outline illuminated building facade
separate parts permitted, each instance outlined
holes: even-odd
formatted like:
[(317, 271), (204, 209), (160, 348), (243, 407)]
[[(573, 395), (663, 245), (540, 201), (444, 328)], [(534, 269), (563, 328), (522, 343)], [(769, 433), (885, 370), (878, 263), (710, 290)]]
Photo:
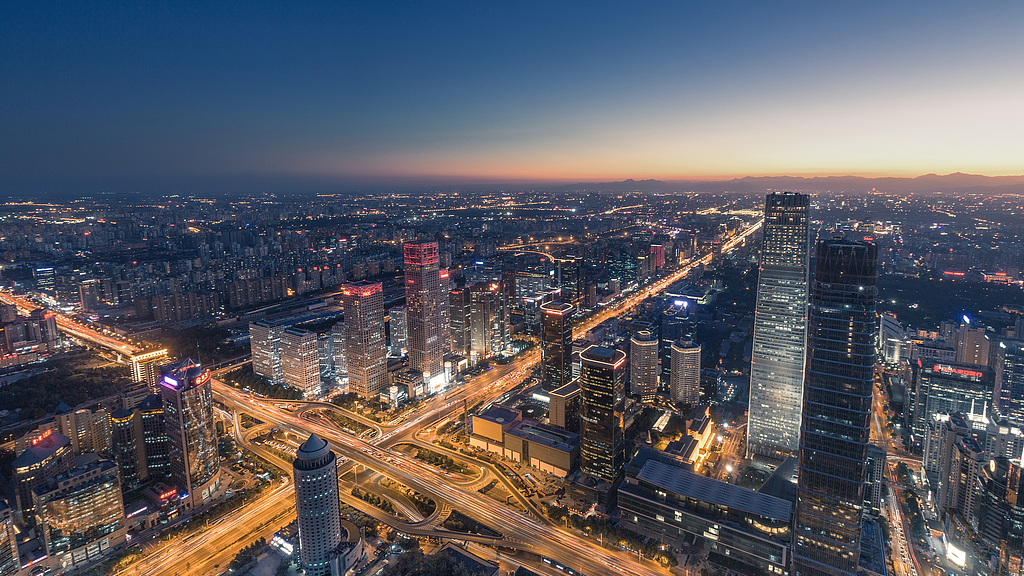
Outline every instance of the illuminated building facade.
[(672, 366), (670, 381), (670, 394), (672, 401), (676, 403), (695, 404), (699, 401), (701, 384), (701, 360), (702, 346), (691, 341), (681, 340), (674, 343), (671, 348)]
[(263, 376), (272, 382), (279, 383), (283, 381), (280, 338), (285, 327), (276, 323), (264, 320), (249, 323), (250, 342), (253, 372)]
[(168, 362), (167, 349), (161, 349), (131, 356), (130, 359), (132, 378), (134, 382), (145, 382), (150, 389), (154, 393), (158, 391), (159, 367)]
[(17, 544), (17, 530), (14, 524), (14, 516), (13, 511), (6, 501), (0, 499), (0, 576), (13, 576), (18, 573), (21, 564)]
[(580, 353), (582, 368), (580, 383), (582, 402), (581, 435), (581, 470), (591, 476), (613, 484), (619, 479), (623, 468), (625, 454), (624, 423), (625, 388), (624, 384), (626, 357), (622, 351), (600, 346), (592, 346)]
[(542, 364), (543, 376), (542, 385), (543, 389), (549, 392), (562, 387), (569, 383), (572, 377), (571, 357), (572, 353), (572, 319), (575, 307), (570, 304), (561, 302), (549, 302), (541, 305), (542, 321), (542, 349), (543, 355)]
[(286, 385), (302, 390), (304, 398), (310, 399), (321, 397), (323, 390), (321, 376), (318, 338), (316, 333), (291, 326), (280, 333), (280, 353), (282, 372), (282, 382)]
[(29, 446), (12, 462), (15, 503), (22, 516), (22, 521), (31, 526), (35, 521), (35, 511), (32, 496), (32, 489), (46, 479), (67, 472), (74, 467), (74, 456), (70, 438), (47, 428), (31, 440)]
[(747, 457), (763, 456), (779, 461), (797, 453), (799, 439), (806, 336), (809, 259), (809, 199), (807, 195), (787, 192), (769, 194), (766, 199), (763, 239), (756, 305), (752, 354), (748, 425)]
[(447, 269), (444, 273), (444, 283), (439, 265), (438, 242), (407, 243), (403, 246), (409, 358), (411, 368), (423, 374), (426, 393), (435, 392), (445, 384), (443, 356), (445, 347), (443, 337), (450, 330), (443, 324), (448, 315), (442, 308), (447, 308)]
[(91, 562), (124, 543), (127, 529), (118, 468), (114, 462), (92, 455), (80, 458), (72, 470), (49, 479), (33, 488), (37, 522), (52, 568), (63, 569)]
[(650, 331), (642, 330), (632, 336), (630, 346), (630, 394), (646, 402), (653, 401), (657, 394), (658, 382), (658, 340)]
[(342, 285), (342, 296), (345, 318), (346, 361), (349, 378), (349, 390), (366, 399), (376, 399), (386, 387), (386, 349), (382, 284), (378, 282), (363, 281)]
[(450, 291), (448, 300), (451, 338), (452, 338), (452, 349), (454, 353), (468, 358), (472, 339), (472, 327), (470, 297), (470, 289), (466, 287), (458, 287)]
[(164, 418), (168, 452), (169, 478), (179, 488), (186, 507), (194, 508), (220, 496), (222, 490), (219, 467), (218, 449), (213, 417), (213, 405), (209, 370), (202, 369), (189, 358), (161, 368), (161, 397), (164, 407)]
[(341, 517), (338, 487), (337, 459), (328, 442), (313, 434), (298, 448), (293, 465), (293, 474), (295, 485), (296, 511), (299, 536), (299, 558), (305, 574), (309, 576), (326, 576), (331, 574), (331, 554), (341, 542)]
[(995, 375), (997, 391), (994, 398), (995, 408), (999, 415), (1012, 419), (1018, 422), (1024, 422), (1024, 340), (1018, 339), (999, 341), (995, 366)]
[(508, 343), (508, 330), (506, 313), (499, 281), (473, 285), (470, 289), (470, 358), (487, 358), (505, 349)]
[(794, 576), (852, 576), (857, 574), (861, 547), (862, 522), (875, 364), (876, 313), (878, 248), (875, 244), (834, 239), (819, 242), (809, 310), (808, 332), (800, 441), (797, 506), (794, 539)]
[(988, 413), (992, 404), (994, 392), (994, 372), (990, 367), (977, 365), (949, 363), (918, 359), (911, 363), (916, 392), (913, 423), (915, 434), (923, 435), (932, 416), (938, 413), (951, 413), (958, 412), (963, 414)]

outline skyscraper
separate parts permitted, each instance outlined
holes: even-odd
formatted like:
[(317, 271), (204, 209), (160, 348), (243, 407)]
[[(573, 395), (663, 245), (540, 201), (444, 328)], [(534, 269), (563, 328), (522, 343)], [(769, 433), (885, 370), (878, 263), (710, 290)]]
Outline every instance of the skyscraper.
[(870, 419), (875, 360), (877, 249), (876, 244), (835, 239), (818, 242), (810, 305), (799, 457), (799, 475), (794, 544), (794, 576), (845, 576), (857, 574), (861, 540), (861, 525), (870, 434)]
[(283, 378), (280, 350), (280, 336), (285, 327), (270, 321), (262, 320), (249, 323), (250, 342), (253, 372), (262, 375), (272, 382), (281, 383)]
[(280, 332), (280, 351), (282, 382), (287, 385), (301, 390), (305, 398), (309, 399), (321, 397), (322, 387), (319, 357), (319, 350), (316, 333), (294, 327), (290, 327)]
[(187, 507), (194, 508), (218, 497), (222, 491), (220, 475), (218, 449), (213, 417), (213, 406), (209, 370), (204, 370), (189, 358), (161, 368), (161, 396), (164, 406), (164, 420), (167, 439), (170, 480), (178, 486)]
[(687, 340), (680, 340), (672, 344), (672, 366), (670, 380), (670, 393), (672, 401), (676, 403), (695, 404), (699, 401), (700, 392), (701, 360), (702, 346)]
[(747, 450), (748, 457), (758, 455), (780, 460), (797, 453), (799, 436), (806, 332), (809, 259), (808, 195), (787, 192), (769, 194), (766, 200), (762, 252), (755, 315), (751, 370)]
[(1002, 416), (1014, 419), (1019, 422), (1024, 421), (1024, 340), (1018, 339), (1001, 341), (998, 345), (995, 367), (996, 391), (995, 396), (996, 410)]
[(543, 361), (542, 368), (543, 372), (542, 385), (543, 389), (549, 392), (562, 387), (570, 382), (572, 373), (571, 363), (572, 325), (572, 318), (575, 308), (570, 304), (559, 302), (549, 302), (541, 305), (542, 319), (542, 345)]
[(296, 509), (299, 538), (299, 557), (303, 569), (308, 576), (325, 576), (331, 573), (331, 552), (339, 545), (341, 538), (340, 503), (338, 489), (337, 458), (326, 441), (313, 434), (298, 448), (293, 465), (293, 473), (295, 484)]
[(641, 330), (631, 338), (630, 355), (630, 393), (645, 402), (653, 401), (657, 394), (658, 380), (658, 340), (650, 331)]
[(469, 358), (471, 342), (471, 318), (470, 291), (468, 287), (460, 287), (450, 290), (448, 300), (450, 315), (449, 313), (453, 353)]
[(470, 288), (470, 357), (487, 358), (503, 350), (508, 342), (508, 331), (500, 284), (496, 282), (476, 284)]
[(345, 317), (346, 360), (349, 379), (349, 389), (364, 398), (376, 400), (386, 385), (386, 356), (382, 284), (378, 282), (363, 281), (344, 285), (341, 290)]
[(623, 468), (625, 453), (624, 426), (624, 405), (625, 397), (624, 380), (625, 354), (621, 351), (605, 347), (592, 346), (581, 352), (582, 369), (580, 384), (583, 406), (581, 429), (581, 470), (587, 474), (613, 484), (619, 479)]
[(445, 347), (442, 340), (447, 331), (443, 321), (447, 316), (442, 309), (446, 304), (447, 286), (442, 285), (437, 242), (416, 242), (404, 244), (405, 281), (409, 358), (411, 368), (423, 374), (426, 393), (434, 392), (444, 385), (443, 351)]
[(388, 313), (389, 318), (390, 336), (390, 355), (398, 357), (407, 353), (408, 344), (406, 306), (397, 306), (390, 309)]

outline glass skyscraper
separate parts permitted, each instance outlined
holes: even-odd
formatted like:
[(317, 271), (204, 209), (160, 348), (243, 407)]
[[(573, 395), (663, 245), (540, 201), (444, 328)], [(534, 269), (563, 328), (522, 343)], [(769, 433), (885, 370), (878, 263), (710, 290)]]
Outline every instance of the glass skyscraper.
[(326, 576), (332, 573), (331, 564), (331, 554), (341, 541), (341, 522), (338, 484), (337, 459), (328, 442), (313, 434), (298, 448), (293, 465), (295, 483), (296, 512), (299, 537), (299, 559), (305, 573), (310, 576)]
[(161, 396), (164, 406), (164, 418), (167, 441), (170, 478), (188, 497), (186, 503), (189, 508), (197, 507), (219, 496), (222, 492), (219, 465), (220, 461), (213, 417), (213, 404), (209, 370), (204, 370), (189, 358), (161, 368)]
[(755, 315), (751, 370), (748, 425), (747, 457), (762, 456), (781, 461), (787, 456), (796, 454), (799, 439), (801, 399), (804, 375), (804, 359), (807, 318), (807, 298), (809, 262), (808, 195), (787, 192), (769, 194), (766, 200), (762, 252)]
[(626, 355), (621, 351), (605, 347), (592, 346), (580, 353), (582, 364), (580, 386), (582, 391), (583, 409), (581, 428), (581, 445), (580, 464), (582, 471), (591, 476), (614, 484), (623, 470), (625, 452), (624, 421), (625, 385), (624, 387)]
[(817, 245), (815, 272), (810, 303), (799, 457), (799, 473), (794, 545), (794, 576), (851, 576), (858, 573), (862, 514), (870, 437), (870, 419), (875, 361), (877, 246), (872, 243), (826, 240)]
[(443, 339), (448, 332), (444, 321), (447, 317), (447, 269), (443, 275), (446, 282), (442, 282), (442, 272), (439, 266), (438, 242), (404, 243), (405, 284), (409, 361), (410, 367), (423, 375), (426, 394), (435, 392), (444, 384)]
[(380, 282), (361, 281), (342, 285), (342, 300), (345, 317), (346, 363), (349, 380), (349, 390), (366, 399), (377, 400), (380, 394), (387, 386), (386, 363), (386, 350), (382, 285)]
[(550, 392), (569, 383), (572, 378), (571, 358), (572, 332), (572, 319), (575, 307), (570, 304), (559, 302), (548, 302), (541, 306), (542, 319), (543, 371), (542, 385), (543, 389)]

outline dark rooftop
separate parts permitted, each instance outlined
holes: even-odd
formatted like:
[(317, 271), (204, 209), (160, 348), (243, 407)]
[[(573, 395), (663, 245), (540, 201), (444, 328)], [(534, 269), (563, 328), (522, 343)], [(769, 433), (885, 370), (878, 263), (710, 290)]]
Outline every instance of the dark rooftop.
[(787, 521), (791, 518), (792, 504), (786, 500), (744, 488), (691, 472), (683, 468), (651, 459), (645, 462), (637, 475), (638, 479), (658, 487), (666, 491), (695, 500), (711, 503), (772, 519)]

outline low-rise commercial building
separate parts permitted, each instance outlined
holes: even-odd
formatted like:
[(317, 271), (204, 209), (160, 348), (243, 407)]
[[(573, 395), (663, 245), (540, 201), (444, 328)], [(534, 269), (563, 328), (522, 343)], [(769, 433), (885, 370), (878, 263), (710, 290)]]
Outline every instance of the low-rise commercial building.
[(564, 478), (576, 467), (579, 456), (580, 440), (579, 435), (568, 431), (527, 419), (516, 423), (504, 434), (504, 454), (514, 460), (524, 462), (535, 468)]

